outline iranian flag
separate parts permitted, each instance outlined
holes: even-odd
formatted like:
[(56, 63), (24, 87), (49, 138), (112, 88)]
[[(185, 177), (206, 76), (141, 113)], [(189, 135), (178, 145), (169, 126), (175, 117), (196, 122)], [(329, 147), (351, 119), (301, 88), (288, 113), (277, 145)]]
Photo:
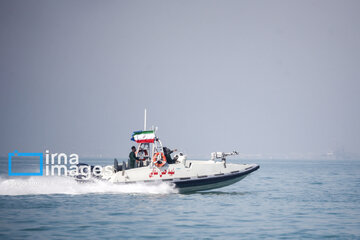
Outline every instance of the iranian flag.
[(131, 140), (134, 141), (138, 143), (153, 143), (155, 138), (155, 134), (153, 130), (149, 131), (137, 131), (133, 132)]

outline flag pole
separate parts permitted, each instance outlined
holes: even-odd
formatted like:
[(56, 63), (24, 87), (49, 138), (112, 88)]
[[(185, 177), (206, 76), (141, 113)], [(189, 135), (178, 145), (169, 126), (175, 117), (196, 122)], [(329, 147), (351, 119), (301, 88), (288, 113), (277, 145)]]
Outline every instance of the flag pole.
[(146, 131), (146, 119), (147, 115), (146, 117), (147, 112), (145, 107), (144, 114), (144, 131)]

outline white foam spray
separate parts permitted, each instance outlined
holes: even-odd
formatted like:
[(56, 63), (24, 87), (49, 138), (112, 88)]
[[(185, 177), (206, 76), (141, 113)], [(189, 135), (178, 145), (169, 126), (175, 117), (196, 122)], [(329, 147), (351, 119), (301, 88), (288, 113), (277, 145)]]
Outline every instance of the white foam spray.
[(38, 177), (32, 176), (34, 177), (22, 178), (0, 178), (0, 195), (27, 195), (50, 194), (89, 194), (93, 193), (106, 194), (129, 194), (133, 193), (144, 194), (162, 194), (177, 193), (177, 190), (173, 187), (165, 183), (161, 183), (154, 185), (150, 185), (141, 183), (121, 185), (102, 181), (96, 181), (88, 183), (77, 183), (74, 179), (69, 177), (45, 176)]

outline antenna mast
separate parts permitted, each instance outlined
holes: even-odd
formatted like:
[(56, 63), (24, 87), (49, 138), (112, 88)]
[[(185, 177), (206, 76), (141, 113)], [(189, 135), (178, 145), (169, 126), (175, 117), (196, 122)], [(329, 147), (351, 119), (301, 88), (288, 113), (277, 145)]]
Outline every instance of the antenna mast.
[(147, 111), (145, 107), (144, 114), (144, 131), (146, 131), (146, 116), (147, 118), (146, 114), (147, 116)]

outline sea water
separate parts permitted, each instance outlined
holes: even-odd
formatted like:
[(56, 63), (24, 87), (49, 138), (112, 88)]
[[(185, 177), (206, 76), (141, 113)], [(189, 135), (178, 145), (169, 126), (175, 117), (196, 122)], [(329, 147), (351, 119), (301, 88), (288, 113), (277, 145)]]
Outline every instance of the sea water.
[[(165, 184), (157, 186), (148, 186), (141, 184), (120, 186), (104, 182), (95, 182), (87, 184), (76, 183), (73, 179), (62, 177), (7, 177), (7, 159), (2, 157), (0, 175), (0, 239), (129, 239), (133, 238), (198, 239), (317, 239), (325, 238), (342, 239), (360, 239), (360, 161), (308, 160), (228, 160), (235, 163), (260, 163), (260, 169), (236, 184), (224, 188), (189, 194), (180, 194), (173, 188)], [(102, 160), (88, 159), (91, 164), (103, 164)]]

